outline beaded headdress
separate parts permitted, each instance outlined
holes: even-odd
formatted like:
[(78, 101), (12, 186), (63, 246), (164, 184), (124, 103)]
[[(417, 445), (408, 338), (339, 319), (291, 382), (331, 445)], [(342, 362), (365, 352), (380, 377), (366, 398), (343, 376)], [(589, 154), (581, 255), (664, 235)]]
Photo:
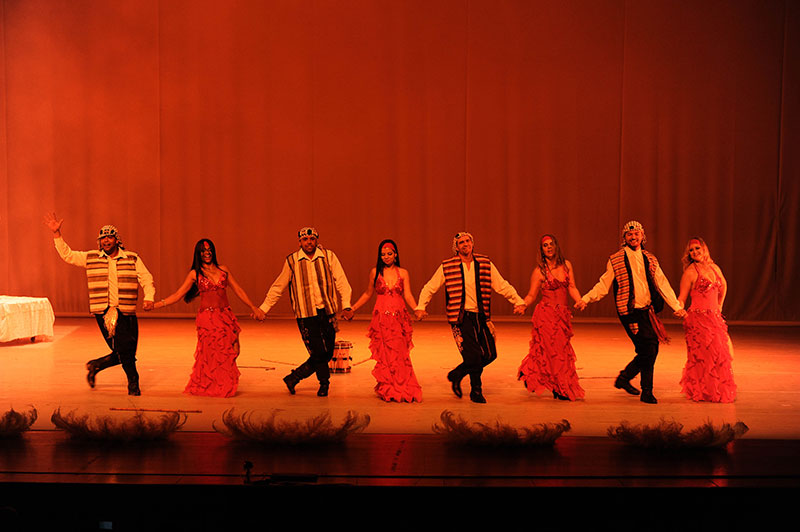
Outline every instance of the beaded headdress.
[(312, 236), (316, 238), (318, 238), (318, 233), (315, 228), (311, 227), (304, 227), (298, 231), (298, 237), (299, 239), (304, 237), (305, 236)]

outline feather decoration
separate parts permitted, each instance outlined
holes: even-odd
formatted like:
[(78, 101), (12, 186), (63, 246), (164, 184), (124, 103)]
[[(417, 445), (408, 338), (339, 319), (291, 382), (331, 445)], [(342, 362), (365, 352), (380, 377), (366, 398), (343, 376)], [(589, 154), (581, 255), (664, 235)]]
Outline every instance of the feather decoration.
[(261, 418), (252, 411), (237, 412), (232, 408), (223, 412), (221, 427), (216, 422), (212, 423), (213, 429), (231, 439), (266, 444), (325, 444), (342, 442), (350, 435), (363, 431), (370, 424), (370, 417), (351, 411), (347, 412), (345, 418), (339, 426), (334, 424), (328, 411), (304, 420), (288, 420), (278, 419), (279, 409), (275, 409), (265, 418)]
[(471, 423), (456, 415), (448, 410), (444, 410), (440, 416), (441, 424), (434, 424), (432, 428), (434, 433), (446, 436), (448, 440), (454, 443), (470, 445), (503, 447), (504, 446), (516, 447), (531, 446), (552, 446), (563, 433), (569, 431), (571, 427), (568, 421), (564, 419), (558, 423), (541, 423), (519, 428), (497, 421), (491, 424), (481, 423)]
[(720, 427), (715, 427), (710, 420), (703, 424), (687, 432), (683, 432), (684, 426), (675, 420), (668, 420), (662, 417), (657, 424), (653, 426), (641, 424), (635, 425), (625, 421), (616, 426), (609, 427), (607, 431), (609, 437), (630, 445), (644, 448), (665, 450), (672, 449), (722, 448), (735, 439), (746, 433), (749, 429), (743, 422), (739, 421), (734, 424), (724, 423)]
[(38, 417), (37, 411), (32, 405), (27, 412), (16, 412), (13, 408), (0, 416), (0, 438), (7, 438), (20, 436), (24, 432), (29, 430)]
[(146, 416), (141, 412), (137, 412), (132, 416), (126, 419), (113, 418), (109, 416), (78, 415), (74, 410), (66, 414), (62, 414), (59, 406), (50, 417), (56, 428), (66, 431), (73, 438), (83, 440), (124, 442), (165, 440), (186, 422), (187, 416), (176, 412), (169, 412), (153, 417)]

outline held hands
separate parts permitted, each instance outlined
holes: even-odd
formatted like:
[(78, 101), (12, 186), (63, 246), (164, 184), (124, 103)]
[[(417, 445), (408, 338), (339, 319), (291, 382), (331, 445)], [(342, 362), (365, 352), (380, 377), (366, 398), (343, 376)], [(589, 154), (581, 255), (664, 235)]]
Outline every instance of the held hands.
[(683, 309), (680, 309), (676, 311), (675, 310), (674, 315), (677, 317), (683, 319), (687, 316), (687, 311)]
[(354, 315), (354, 311), (351, 309), (345, 309), (341, 311), (340, 316), (343, 319), (350, 321), (352, 320)]
[(583, 311), (587, 306), (586, 302), (582, 300), (579, 300), (575, 303), (574, 308), (579, 311)]
[(519, 315), (524, 315), (528, 306), (525, 304), (518, 304), (520, 305), (515, 305), (513, 313)]
[(260, 322), (261, 322), (265, 321), (266, 317), (266, 313), (264, 311), (257, 307), (253, 307), (252, 310), (251, 317), (255, 319)]
[(148, 311), (152, 311), (155, 307), (154, 302), (145, 300), (144, 302), (143, 300), (143, 310)]
[(428, 315), (429, 314), (425, 311), (416, 309), (414, 312), (417, 320), (420, 321), (427, 317)]

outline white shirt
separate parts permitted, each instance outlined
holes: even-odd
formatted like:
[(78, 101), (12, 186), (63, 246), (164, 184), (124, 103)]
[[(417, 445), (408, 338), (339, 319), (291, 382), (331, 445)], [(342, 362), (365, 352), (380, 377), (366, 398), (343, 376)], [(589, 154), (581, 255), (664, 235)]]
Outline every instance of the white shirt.
[[(342, 301), (342, 308), (351, 308), (352, 290), (337, 256), (331, 250), (327, 250), (329, 258), (328, 263), (330, 267), (334, 282)], [(287, 261), (284, 261), (283, 269), (268, 291), (264, 300), (259, 308), (266, 313), (277, 303), (291, 281), (292, 277), (292, 271)], [(312, 303), (319, 309), (324, 308), (324, 300), (320, 291), (316, 268), (311, 267), (307, 269), (310, 273), (309, 286)], [(324, 257), (324, 253), (321, 248), (317, 247), (313, 256), (309, 258), (302, 249), (293, 253), (295, 264), (302, 260), (312, 261), (320, 257)]]
[[(631, 283), (633, 290), (635, 308), (644, 308), (651, 304), (651, 296), (646, 276), (642, 249), (634, 250), (625, 245), (624, 249), (631, 269), (632, 278)], [(596, 302), (607, 295), (612, 285), (615, 275), (610, 259), (607, 263), (607, 269), (593, 288), (581, 298), (586, 303)], [(681, 310), (683, 306), (678, 299), (659, 265), (656, 269), (653, 281), (667, 304), (675, 311)]]
[[(473, 268), (477, 267), (474, 259), (470, 262), (461, 264), (464, 275), (464, 311), (479, 312), (474, 272)], [(504, 279), (494, 265), (490, 261), (491, 277), (491, 286), (493, 290), (501, 295), (514, 305), (524, 304), (524, 300), (520, 297), (514, 287)], [(441, 263), (430, 280), (422, 288), (416, 310), (424, 311), (435, 293), (444, 285), (445, 277)]]
[[(117, 254), (113, 257), (108, 256), (103, 250), (99, 250), (100, 256), (108, 257), (108, 302), (110, 307), (118, 307), (119, 301), (119, 295), (117, 265), (117, 261), (128, 256), (124, 249), (118, 248)], [(85, 268), (87, 263), (88, 252), (72, 250), (60, 235), (54, 238), (54, 244), (61, 258), (66, 262), (73, 265)], [(145, 301), (155, 301), (155, 288), (152, 275), (139, 257), (136, 263), (137, 280), (142, 287)]]

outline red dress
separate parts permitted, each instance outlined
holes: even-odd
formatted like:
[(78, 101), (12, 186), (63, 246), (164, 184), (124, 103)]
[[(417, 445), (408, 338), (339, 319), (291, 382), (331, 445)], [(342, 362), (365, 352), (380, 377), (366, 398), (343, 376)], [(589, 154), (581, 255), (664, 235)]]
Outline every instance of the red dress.
[(520, 365), (518, 372), (518, 379), (523, 381), (527, 389), (533, 393), (548, 390), (559, 394), (573, 400), (582, 398), (586, 395), (579, 383), (575, 364), (577, 358), (569, 340), (573, 335), (571, 324), (572, 315), (568, 302), (569, 271), (565, 280), (561, 282), (545, 273), (545, 279), (542, 283), (542, 298), (535, 308), (532, 317), (532, 335), (529, 352)]
[(687, 348), (687, 360), (680, 383), (682, 388), (682, 393), (694, 401), (733, 402), (736, 396), (736, 387), (733, 376), (731, 346), (727, 325), (719, 309), (719, 291), (723, 285), (718, 278), (713, 282), (698, 273), (698, 277), (691, 291), (691, 305), (684, 320), (684, 325)]
[(376, 364), (372, 372), (377, 382), (374, 389), (378, 396), (385, 401), (409, 402), (422, 400), (422, 393), (414, 372), (410, 357), (410, 351), (413, 346), (411, 319), (406, 309), (403, 279), (399, 278), (394, 287), (388, 287), (383, 277), (379, 275), (375, 287), (377, 298), (370, 327), (367, 335), (370, 339), (369, 347)]
[(195, 361), (190, 379), (184, 391), (187, 394), (217, 397), (230, 397), (235, 395), (240, 373), (236, 365), (236, 359), (239, 354), (238, 336), (241, 329), (229, 305), (226, 293), (227, 275), (224, 271), (219, 282), (215, 283), (203, 275), (198, 276), (197, 284), (199, 289), (200, 305), (196, 321), (198, 339), (195, 354)]

